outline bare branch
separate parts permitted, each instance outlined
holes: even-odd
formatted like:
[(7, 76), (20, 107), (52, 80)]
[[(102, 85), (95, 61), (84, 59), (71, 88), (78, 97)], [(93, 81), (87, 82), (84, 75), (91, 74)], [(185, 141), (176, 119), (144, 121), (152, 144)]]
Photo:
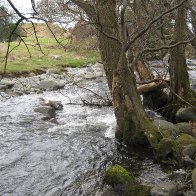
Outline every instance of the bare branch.
[(152, 21), (142, 30), (129, 42), (126, 45), (124, 51), (125, 49), (125, 53), (127, 51), (136, 40), (147, 32), (151, 27), (151, 26), (161, 19), (162, 17), (168, 14), (173, 11), (179, 7), (188, 0), (184, 0), (180, 2), (180, 3), (173, 7), (167, 10), (158, 16)]
[(157, 48), (148, 48), (142, 51), (141, 51), (140, 55), (141, 54), (149, 52), (154, 52), (159, 51), (165, 49), (170, 49), (180, 45), (191, 43), (196, 37), (196, 34), (195, 36), (188, 40), (179, 42), (176, 43), (168, 46), (164, 46)]
[(36, 12), (35, 1), (33, 0), (31, 0), (32, 8), (36, 15), (37, 14), (38, 14), (37, 10)]
[(34, 23), (31, 21), (31, 23), (33, 27), (34, 32), (37, 43), (37, 45), (38, 45), (40, 50), (42, 53), (43, 55), (44, 53), (39, 42), (39, 41), (36, 30)]

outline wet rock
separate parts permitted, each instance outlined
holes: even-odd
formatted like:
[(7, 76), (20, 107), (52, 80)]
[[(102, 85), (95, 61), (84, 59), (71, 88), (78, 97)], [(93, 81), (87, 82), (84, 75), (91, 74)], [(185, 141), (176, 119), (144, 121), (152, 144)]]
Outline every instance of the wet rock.
[(0, 90), (2, 90), (11, 89), (14, 85), (15, 83), (7, 80), (4, 80), (0, 81)]
[(153, 123), (160, 131), (164, 137), (169, 137), (173, 136), (176, 137), (179, 133), (179, 128), (172, 123), (169, 122), (165, 120), (157, 119), (153, 121)]
[(194, 144), (190, 144), (188, 145), (184, 148), (182, 152), (183, 156), (189, 156), (190, 158), (194, 158), (193, 157), (196, 153), (196, 145)]
[(190, 124), (185, 122), (181, 122), (183, 123), (177, 123), (176, 125), (179, 129), (180, 133), (184, 133), (191, 134), (192, 132)]
[(195, 109), (191, 107), (186, 107), (188, 108), (181, 108), (177, 111), (176, 116), (177, 120), (182, 122), (185, 121), (192, 121), (196, 120), (196, 109)]
[(66, 85), (62, 82), (57, 83), (56, 81), (52, 80), (45, 79), (45, 80), (40, 81), (40, 89), (43, 90), (55, 90), (64, 88), (64, 85)]
[(56, 110), (63, 110), (63, 106), (61, 102), (59, 101), (50, 101), (47, 103), (44, 104), (52, 107)]
[(49, 106), (41, 106), (36, 108), (35, 107), (34, 111), (40, 113), (44, 115), (45, 119), (51, 119), (55, 117), (55, 109), (53, 107)]
[(188, 165), (195, 165), (196, 164), (187, 154), (186, 156), (182, 158), (185, 164)]
[(193, 185), (193, 189), (195, 193), (196, 191), (196, 167), (192, 172), (192, 177), (191, 175)]
[(7, 88), (7, 86), (3, 84), (0, 84), (0, 90), (6, 90)]
[(95, 79), (96, 77), (97, 76), (93, 73), (86, 73), (84, 76), (85, 79)]
[(135, 180), (133, 174), (122, 167), (118, 165), (117, 165), (110, 167), (106, 172), (105, 177), (104, 179), (105, 183), (113, 187), (115, 191), (121, 195), (134, 196), (146, 196), (150, 194), (150, 191), (151, 187), (143, 185), (138, 184)]
[(16, 89), (13, 93), (16, 95), (20, 96), (24, 94), (24, 92), (17, 90)]
[(173, 184), (168, 182), (165, 182), (161, 183), (155, 186), (151, 189), (151, 196), (176, 196), (177, 191), (177, 187)]
[(177, 189), (182, 191), (183, 190), (185, 189), (185, 185), (181, 183), (184, 182), (186, 177), (187, 177), (187, 174), (185, 170), (181, 169), (178, 170), (174, 171), (169, 175), (169, 179), (174, 180), (177, 182), (176, 187), (177, 185)]
[[(57, 118), (53, 118), (49, 119), (49, 122), (56, 124), (58, 124), (57, 120), (55, 119)], [(47, 120), (47, 119), (46, 118), (46, 120)]]
[(171, 139), (167, 138), (163, 138), (159, 143), (155, 152), (155, 157), (156, 155), (157, 160), (167, 160), (170, 153), (171, 154), (173, 151), (173, 143)]

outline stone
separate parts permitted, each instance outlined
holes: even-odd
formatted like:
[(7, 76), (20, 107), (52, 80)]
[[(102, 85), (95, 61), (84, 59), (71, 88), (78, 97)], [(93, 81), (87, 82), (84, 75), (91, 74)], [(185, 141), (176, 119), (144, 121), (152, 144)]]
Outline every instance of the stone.
[(55, 117), (55, 109), (53, 107), (49, 106), (41, 106), (36, 108), (35, 107), (34, 111), (42, 114), (45, 116), (45, 119), (50, 119)]
[(194, 144), (190, 144), (186, 146), (185, 147), (182, 152), (183, 156), (190, 156), (188, 157), (193, 158), (196, 153), (196, 145)]
[(3, 81), (0, 81), (0, 90), (2, 90), (11, 89), (14, 85), (16, 83), (9, 81), (5, 80), (1, 80)]
[(2, 84), (0, 84), (0, 90), (4, 90), (8, 89), (6, 85)]
[(193, 187), (194, 192), (196, 192), (196, 167), (192, 172), (192, 177), (191, 175)]
[(187, 154), (186, 156), (182, 158), (182, 159), (186, 165), (195, 165), (196, 164)]
[(179, 129), (180, 133), (184, 133), (191, 134), (192, 132), (192, 130), (190, 124), (186, 122), (181, 122), (183, 123), (177, 123), (176, 125)]
[(169, 137), (173, 136), (176, 137), (179, 133), (179, 128), (177, 126), (170, 122), (169, 122), (165, 120), (157, 119), (153, 121), (153, 123), (160, 131), (164, 137)]
[(132, 196), (146, 196), (150, 194), (150, 191), (151, 187), (143, 185), (138, 184), (135, 180), (133, 174), (122, 167), (118, 165), (116, 165), (111, 167), (106, 171), (106, 172), (104, 180), (105, 183), (113, 187), (115, 191), (121, 195)]
[(86, 73), (84, 76), (85, 79), (95, 79), (96, 77), (96, 75), (92, 73)]
[(64, 86), (65, 84), (61, 82), (57, 83), (56, 81), (52, 80), (45, 79), (45, 80), (40, 81), (40, 85), (39, 85), (41, 90), (55, 90), (64, 88)]
[(44, 104), (52, 107), (56, 110), (63, 110), (63, 106), (61, 102), (59, 101), (50, 101), (47, 103)]
[(151, 190), (151, 196), (176, 196), (177, 191), (177, 187), (173, 184), (168, 182), (164, 182), (162, 183), (161, 183), (157, 185), (154, 186)]
[(181, 108), (176, 112), (176, 116), (177, 120), (181, 122), (186, 121), (195, 121), (196, 119), (196, 109), (192, 107), (187, 107), (185, 108)]
[(60, 55), (51, 55), (52, 60), (53, 59), (58, 60), (62, 59), (62, 56)]
[(190, 135), (188, 134), (183, 134), (185, 133), (181, 134), (180, 133), (179, 137), (177, 137), (176, 141), (178, 144), (178, 145), (182, 146), (186, 146), (190, 144), (196, 144), (196, 139)]

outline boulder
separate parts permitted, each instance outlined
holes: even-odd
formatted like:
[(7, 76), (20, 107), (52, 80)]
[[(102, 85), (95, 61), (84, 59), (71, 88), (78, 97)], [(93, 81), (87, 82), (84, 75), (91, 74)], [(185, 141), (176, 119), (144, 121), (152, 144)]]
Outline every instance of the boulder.
[(145, 196), (150, 195), (150, 191), (151, 187), (143, 185), (138, 184), (135, 180), (133, 174), (122, 167), (118, 165), (116, 165), (111, 167), (106, 171), (106, 172), (104, 180), (105, 183), (113, 187), (116, 192), (121, 195), (132, 196)]
[(59, 101), (50, 101), (47, 103), (45, 103), (45, 105), (53, 107), (55, 110), (63, 110), (63, 106), (61, 102)]
[(179, 128), (175, 125), (172, 123), (165, 120), (157, 119), (153, 121), (153, 124), (160, 130), (161, 134), (165, 137), (169, 137), (173, 136), (176, 137), (179, 133)]
[(190, 144), (186, 146), (185, 147), (182, 152), (183, 156), (190, 156), (188, 157), (193, 158), (196, 153), (196, 145), (194, 144)]
[(11, 89), (14, 85), (16, 83), (9, 81), (5, 80), (1, 80), (3, 81), (0, 81), (0, 90), (2, 90)]
[(0, 90), (4, 90), (8, 89), (6, 85), (2, 84), (0, 84)]
[(191, 175), (193, 185), (193, 189), (195, 193), (196, 191), (196, 167), (192, 172), (192, 177)]
[(181, 122), (183, 123), (177, 123), (176, 125), (179, 129), (180, 133), (184, 133), (191, 134), (192, 132), (192, 130), (190, 124), (186, 122)]
[(186, 121), (195, 121), (196, 119), (196, 109), (192, 107), (187, 107), (185, 108), (181, 108), (176, 112), (176, 116), (177, 120), (181, 122)]
[(49, 106), (41, 106), (36, 108), (35, 107), (34, 111), (40, 113), (44, 115), (45, 119), (51, 119), (55, 117), (55, 109), (53, 107)]
[(64, 85), (66, 85), (62, 82), (57, 83), (56, 81), (52, 80), (45, 79), (45, 80), (40, 81), (40, 84), (39, 85), (41, 90), (55, 90), (64, 88)]
[(190, 135), (188, 134), (183, 134), (185, 133), (181, 134), (180, 134), (178, 138), (176, 140), (177, 144), (181, 146), (186, 146), (190, 144), (195, 144), (196, 146), (196, 139)]
[(154, 186), (151, 190), (151, 196), (176, 196), (177, 191), (177, 187), (173, 184), (168, 182), (164, 182), (162, 183), (161, 183), (157, 185)]

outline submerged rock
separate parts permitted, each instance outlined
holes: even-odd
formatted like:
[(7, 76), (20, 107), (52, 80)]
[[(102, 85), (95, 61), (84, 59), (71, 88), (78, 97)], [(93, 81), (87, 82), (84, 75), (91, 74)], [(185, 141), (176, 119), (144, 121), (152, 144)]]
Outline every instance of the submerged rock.
[(162, 183), (161, 183), (155, 186), (151, 189), (151, 196), (176, 196), (177, 190), (177, 189), (176, 185), (173, 184), (168, 182), (164, 182)]

